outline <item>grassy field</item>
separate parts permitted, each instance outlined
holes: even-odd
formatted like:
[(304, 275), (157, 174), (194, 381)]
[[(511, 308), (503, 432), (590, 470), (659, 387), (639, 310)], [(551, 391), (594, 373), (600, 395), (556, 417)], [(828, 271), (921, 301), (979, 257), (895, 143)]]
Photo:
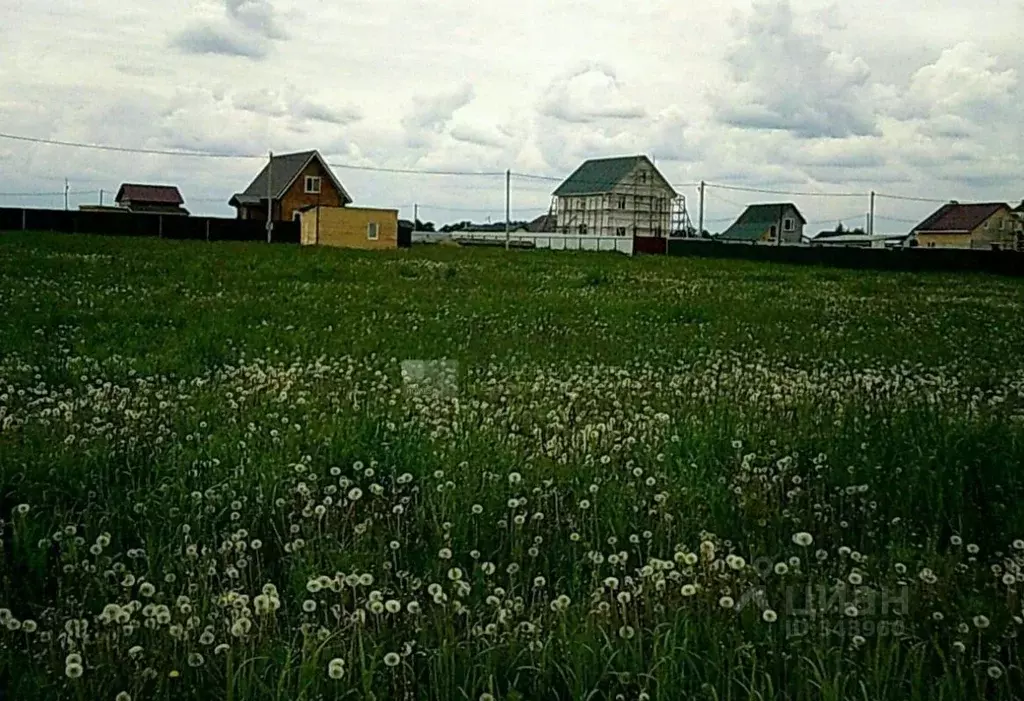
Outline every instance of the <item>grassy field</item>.
[[(983, 276), (889, 274), (607, 254), (431, 248), (381, 253), (29, 234), (0, 235), (0, 676), (12, 699), (538, 699), (1011, 699), (1024, 693), (1018, 634), (1024, 624), (1024, 282)], [(453, 360), (452, 377), (409, 381), (403, 362)]]

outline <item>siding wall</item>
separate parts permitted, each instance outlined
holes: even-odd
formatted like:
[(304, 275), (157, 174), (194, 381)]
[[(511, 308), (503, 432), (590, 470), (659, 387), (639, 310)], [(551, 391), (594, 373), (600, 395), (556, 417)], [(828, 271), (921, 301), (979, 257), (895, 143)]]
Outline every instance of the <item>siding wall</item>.
[(951, 234), (935, 233), (923, 233), (915, 235), (919, 246), (927, 248), (990, 249), (997, 246), (1001, 249), (1012, 249), (1016, 247), (1017, 234), (1024, 230), (1021, 222), (1012, 212), (1004, 210), (994, 214), (970, 233)]
[[(398, 245), (398, 210), (345, 207), (321, 207), (307, 210), (301, 214), (301, 236), (300, 240), (303, 245), (318, 245), (375, 250), (382, 249), (396, 249)], [(372, 241), (368, 236), (368, 227), (371, 222), (376, 222), (378, 230), (378, 238)], [(317, 226), (319, 216), (319, 232)]]

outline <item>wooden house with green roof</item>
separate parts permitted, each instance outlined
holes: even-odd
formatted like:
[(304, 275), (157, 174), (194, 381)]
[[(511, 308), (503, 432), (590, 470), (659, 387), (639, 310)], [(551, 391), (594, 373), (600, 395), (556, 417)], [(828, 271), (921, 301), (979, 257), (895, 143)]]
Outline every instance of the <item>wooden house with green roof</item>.
[(556, 232), (566, 234), (618, 237), (635, 236), (668, 236), (671, 225), (673, 202), (679, 195), (646, 155), (593, 159), (585, 161), (553, 193)]
[(730, 227), (716, 237), (720, 240), (732, 242), (769, 243), (775, 244), (784, 243), (801, 243), (806, 220), (794, 204), (790, 203), (751, 204)]

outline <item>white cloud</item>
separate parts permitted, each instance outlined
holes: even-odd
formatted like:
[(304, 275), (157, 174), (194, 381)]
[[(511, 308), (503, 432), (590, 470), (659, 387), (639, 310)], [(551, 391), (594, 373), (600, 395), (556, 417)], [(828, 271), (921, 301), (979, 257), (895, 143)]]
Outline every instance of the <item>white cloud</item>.
[(626, 94), (613, 69), (607, 66), (594, 64), (558, 77), (550, 83), (540, 103), (540, 111), (543, 115), (571, 123), (588, 123), (604, 119), (638, 119), (645, 116), (645, 109)]

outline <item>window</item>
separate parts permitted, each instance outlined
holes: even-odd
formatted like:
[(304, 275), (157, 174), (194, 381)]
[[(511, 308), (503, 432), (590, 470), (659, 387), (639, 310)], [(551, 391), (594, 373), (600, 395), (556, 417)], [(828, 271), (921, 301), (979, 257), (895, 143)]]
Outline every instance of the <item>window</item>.
[(585, 224), (580, 224), (578, 228), (578, 233), (581, 234), (587, 234), (587, 225)]
[(586, 199), (581, 197), (578, 201), (578, 209), (583, 210), (587, 209), (586, 208)]
[(378, 222), (369, 222), (367, 226), (367, 236), (369, 240), (378, 240)]
[(299, 211), (294, 211), (292, 216), (292, 220), (295, 221), (299, 221), (301, 216), (301, 212)]
[(617, 227), (616, 230), (616, 236), (622, 237), (626, 236), (626, 227)]
[(790, 232), (794, 231), (794, 220), (790, 218), (786, 218), (783, 222), (783, 231)]
[(647, 172), (642, 170), (639, 174), (639, 178), (641, 183), (646, 183), (647, 181)]
[(775, 238), (777, 234), (777, 227), (773, 224), (770, 228), (770, 237)]
[(658, 226), (654, 228), (653, 233), (655, 237), (661, 237), (662, 235), (662, 227)]
[(318, 176), (305, 176), (305, 194), (319, 194), (321, 191), (321, 178)]
[(622, 210), (626, 209), (626, 196), (623, 195), (618, 197), (618, 209)]

